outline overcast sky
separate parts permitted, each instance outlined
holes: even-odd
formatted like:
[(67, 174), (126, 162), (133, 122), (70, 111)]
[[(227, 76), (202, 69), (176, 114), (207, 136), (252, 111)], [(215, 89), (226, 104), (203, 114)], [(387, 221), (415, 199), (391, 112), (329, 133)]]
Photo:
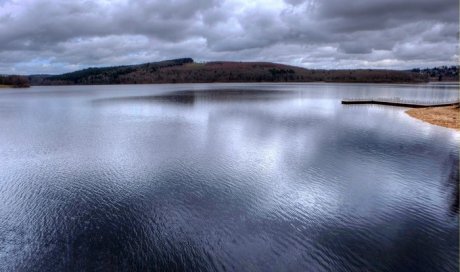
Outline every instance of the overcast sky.
[(60, 73), (88, 67), (143, 63), (182, 57), (191, 57), (198, 61), (221, 60), (246, 61), (270, 61), (312, 68), (382, 68), (403, 69), (415, 67), (429, 67), (458, 64), (459, 0), (170, 0), (89, 0), (85, 1), (45, 0), (0, 0), (0, 74)]

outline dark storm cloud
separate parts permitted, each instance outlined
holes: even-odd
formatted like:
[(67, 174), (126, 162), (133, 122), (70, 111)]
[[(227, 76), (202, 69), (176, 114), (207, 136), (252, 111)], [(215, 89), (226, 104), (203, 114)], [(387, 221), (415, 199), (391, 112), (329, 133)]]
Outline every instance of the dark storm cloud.
[(200, 21), (196, 17), (197, 13), (215, 5), (215, 1), (210, 0), (192, 1), (177, 0), (168, 2), (134, 1), (119, 4), (115, 6), (107, 6), (103, 4), (90, 1), (75, 2), (51, 1), (31, 1), (19, 14), (7, 13), (1, 17), (4, 23), (0, 28), (0, 46), (7, 49), (13, 48), (34, 49), (41, 49), (49, 45), (75, 38), (94, 37), (112, 35), (130, 35), (141, 34), (174, 41), (187, 38), (196, 29), (192, 28)]
[(458, 60), (458, 0), (324, 0), (320, 1), (308, 0), (216, 0), (130, 1), (122, 0), (116, 1), (0, 0), (0, 73), (57, 73), (92, 66), (126, 64), (189, 56), (199, 60), (257, 60), (281, 62), (315, 68), (344, 68), (365, 67), (402, 68), (455, 64)]
[(451, 22), (458, 20), (458, 12), (454, 9), (457, 4), (458, 7), (458, 1), (454, 0), (403, 0), (405, 1), (397, 0), (374, 1), (364, 0), (355, 0), (346, 2), (338, 0), (329, 0), (320, 5), (319, 10), (319, 14), (325, 18), (333, 18), (341, 20), (346, 24), (342, 25), (336, 25), (336, 27), (348, 30), (379, 29), (386, 26), (397, 26), (399, 23), (410, 22), (418, 20), (431, 20)]

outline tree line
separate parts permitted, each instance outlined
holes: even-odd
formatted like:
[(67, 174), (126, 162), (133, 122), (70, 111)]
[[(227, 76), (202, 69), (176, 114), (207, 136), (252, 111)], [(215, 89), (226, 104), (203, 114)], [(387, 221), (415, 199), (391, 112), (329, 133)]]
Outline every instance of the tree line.
[(27, 78), (23, 76), (13, 75), (6, 75), (4, 76), (0, 75), (0, 85), (6, 85), (16, 87), (28, 87), (30, 86), (29, 82)]
[(457, 66), (440, 66), (442, 67), (427, 68), (419, 69), (421, 68), (416, 68), (411, 70), (411, 72), (419, 74), (424, 74), (429, 76), (432, 81), (443, 81), (447, 80), (452, 81), (458, 81), (459, 79), (459, 67)]

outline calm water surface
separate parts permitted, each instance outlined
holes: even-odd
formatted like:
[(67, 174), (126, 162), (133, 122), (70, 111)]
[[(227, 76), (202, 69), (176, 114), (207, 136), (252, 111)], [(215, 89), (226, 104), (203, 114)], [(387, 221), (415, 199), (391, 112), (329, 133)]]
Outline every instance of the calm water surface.
[(458, 205), (458, 132), (430, 125), (408, 117), (402, 108), (379, 106), (349, 106), (340, 104), (340, 98), (395, 97), (424, 101), (447, 100), (458, 97), (458, 85), (273, 84), (179, 84), (169, 85), (34, 87), (27, 90), (2, 90), (0, 94), (0, 271), (166, 271), (458, 271), (459, 236)]

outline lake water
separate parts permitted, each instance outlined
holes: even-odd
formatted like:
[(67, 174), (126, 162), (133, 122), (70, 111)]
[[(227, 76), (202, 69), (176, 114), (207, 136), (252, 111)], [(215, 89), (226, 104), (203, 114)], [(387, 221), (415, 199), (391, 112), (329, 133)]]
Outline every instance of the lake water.
[(394, 97), (423, 101), (440, 101), (458, 98), (458, 85), (409, 85), (319, 84), (202, 84), (36, 87), (25, 90), (1, 90), (0, 99), (0, 271), (7, 271), (292, 271), (458, 271), (459, 238), (458, 195), (458, 133), (453, 130), (430, 125), (406, 116), (404, 108), (340, 104), (341, 98)]

